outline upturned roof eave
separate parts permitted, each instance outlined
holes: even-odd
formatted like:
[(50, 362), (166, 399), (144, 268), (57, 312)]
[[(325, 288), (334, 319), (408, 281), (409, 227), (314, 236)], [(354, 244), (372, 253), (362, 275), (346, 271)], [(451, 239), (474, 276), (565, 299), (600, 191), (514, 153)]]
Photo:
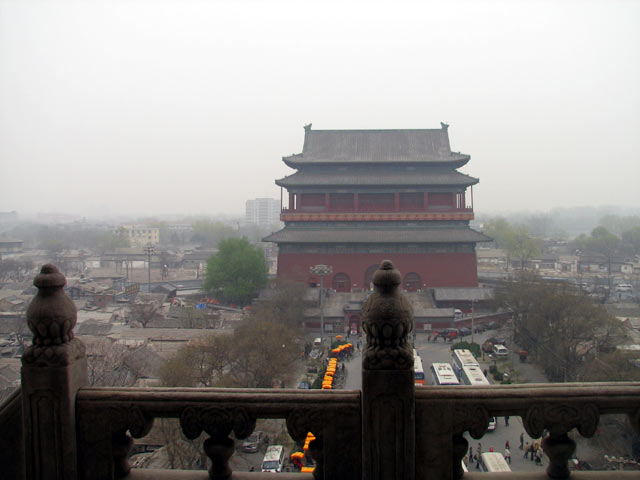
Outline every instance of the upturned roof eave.
[[(284, 188), (301, 187), (311, 187), (315, 186), (344, 188), (346, 186), (370, 186), (370, 184), (364, 183), (353, 183), (348, 185), (343, 183), (332, 183), (331, 181), (323, 182), (317, 182), (311, 185), (306, 183), (298, 182), (290, 178), (296, 174), (294, 174), (275, 180), (276, 185)], [(453, 187), (467, 187), (475, 185), (479, 183), (479, 179), (459, 172), (458, 173), (467, 177), (467, 181), (454, 183), (428, 183), (422, 182), (413, 184), (409, 183), (381, 183), (380, 186), (391, 187), (426, 187), (435, 186), (440, 187), (449, 185)]]
[(457, 158), (450, 160), (436, 160), (432, 161), (422, 159), (413, 161), (409, 160), (393, 161), (339, 161), (332, 160), (326, 161), (321, 160), (307, 161), (299, 161), (303, 158), (303, 154), (296, 154), (282, 157), (283, 162), (288, 166), (297, 170), (303, 167), (311, 165), (315, 166), (320, 165), (343, 165), (348, 164), (362, 166), (397, 165), (411, 165), (422, 164), (437, 167), (450, 167), (459, 168), (467, 164), (470, 160), (470, 155), (464, 154), (454, 154)]

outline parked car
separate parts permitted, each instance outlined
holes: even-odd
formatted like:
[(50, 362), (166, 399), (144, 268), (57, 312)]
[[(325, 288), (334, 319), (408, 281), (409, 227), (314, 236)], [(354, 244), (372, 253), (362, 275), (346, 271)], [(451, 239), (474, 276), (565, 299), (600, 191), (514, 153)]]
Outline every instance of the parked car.
[(496, 417), (492, 417), (494, 416), (490, 417), (489, 422), (488, 431), (493, 431), (495, 430), (497, 426), (497, 422)]
[(464, 337), (469, 335), (472, 333), (470, 328), (464, 327), (463, 327), (459, 329), (459, 335), (460, 337)]
[(504, 357), (508, 356), (509, 352), (507, 348), (503, 345), (495, 344), (494, 343), (492, 353), (497, 357)]
[(242, 449), (244, 452), (253, 453), (257, 452), (260, 448), (261, 444), (268, 443), (266, 435), (261, 431), (255, 431), (247, 438), (246, 438), (242, 445)]

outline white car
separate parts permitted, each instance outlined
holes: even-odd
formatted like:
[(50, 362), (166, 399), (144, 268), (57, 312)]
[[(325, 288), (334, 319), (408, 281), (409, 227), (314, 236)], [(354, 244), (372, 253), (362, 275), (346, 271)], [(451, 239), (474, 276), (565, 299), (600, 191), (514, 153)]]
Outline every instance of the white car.
[(492, 417), (494, 416), (490, 417), (489, 422), (488, 431), (492, 431), (496, 429), (497, 425), (497, 422), (496, 417)]

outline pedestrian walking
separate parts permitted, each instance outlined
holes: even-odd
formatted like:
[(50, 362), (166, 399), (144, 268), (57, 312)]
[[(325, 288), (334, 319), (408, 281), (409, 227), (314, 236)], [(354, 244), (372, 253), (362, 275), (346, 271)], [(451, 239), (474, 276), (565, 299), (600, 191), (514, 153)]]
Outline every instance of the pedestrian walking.
[(476, 460), (478, 468), (479, 470), (479, 465), (481, 457), (482, 450), (481, 447), (481, 443), (478, 443), (478, 445), (476, 451)]
[(541, 464), (542, 458), (542, 448), (538, 448), (535, 455), (535, 461), (536, 465), (541, 466), (542, 466), (542, 462)]
[(504, 457), (506, 461), (510, 464), (511, 464), (511, 453), (509, 447), (505, 448)]
[(522, 432), (519, 438), (520, 440), (520, 444), (519, 446), (520, 450), (523, 450), (524, 434), (524, 432)]
[(468, 465), (472, 465), (471, 464), (473, 460), (473, 449), (470, 445), (469, 450), (469, 456)]
[(535, 455), (536, 449), (533, 442), (532, 442), (530, 446), (530, 460), (533, 462), (535, 459)]
[(505, 449), (510, 449), (510, 444), (508, 440), (505, 443)]
[(525, 442), (524, 449), (524, 454), (523, 458), (527, 459), (529, 454), (529, 442)]
[(505, 416), (504, 418), (505, 422), (505, 426), (509, 426), (509, 418), (510, 418), (509, 416)]

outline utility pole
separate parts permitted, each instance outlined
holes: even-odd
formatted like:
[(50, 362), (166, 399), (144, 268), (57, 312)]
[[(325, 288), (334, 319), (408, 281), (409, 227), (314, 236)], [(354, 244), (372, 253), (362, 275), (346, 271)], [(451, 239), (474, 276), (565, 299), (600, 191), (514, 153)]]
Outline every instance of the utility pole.
[(320, 264), (310, 267), (310, 273), (316, 275), (320, 277), (320, 316), (321, 338), (323, 344), (324, 342), (324, 314), (323, 310), (324, 306), (324, 293), (323, 282), (324, 276), (332, 274), (333, 270), (332, 266), (329, 266)]
[(154, 247), (149, 242), (145, 248), (148, 258), (148, 293), (151, 293), (150, 289), (151, 277), (151, 257), (154, 251)]
[(471, 345), (473, 345), (474, 341), (474, 301), (472, 298), (471, 303), (471, 333)]

